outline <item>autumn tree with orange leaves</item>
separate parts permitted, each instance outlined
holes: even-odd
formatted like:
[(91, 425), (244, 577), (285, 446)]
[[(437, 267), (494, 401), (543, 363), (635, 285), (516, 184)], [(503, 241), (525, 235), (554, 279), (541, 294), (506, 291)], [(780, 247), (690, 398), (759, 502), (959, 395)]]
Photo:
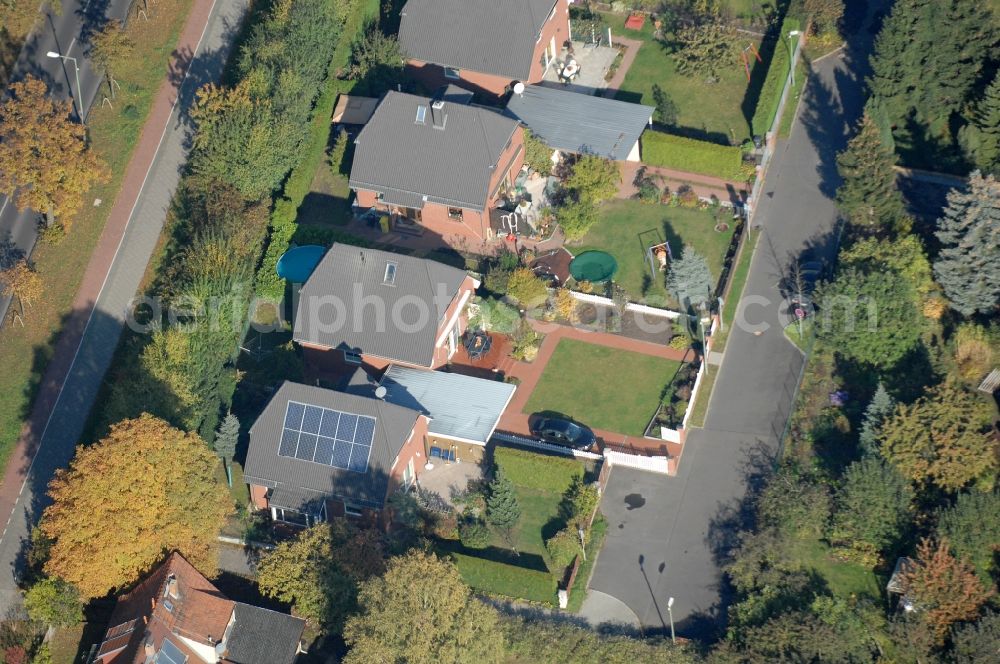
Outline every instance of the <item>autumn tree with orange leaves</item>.
[(0, 105), (0, 191), (11, 197), (19, 210), (30, 208), (44, 214), (50, 227), (57, 219), (68, 230), (72, 217), (82, 206), (84, 194), (97, 182), (106, 182), (110, 176), (107, 165), (87, 146), (84, 127), (70, 120), (70, 102), (52, 99), (44, 82), (30, 76), (12, 85), (9, 98)]
[(170, 550), (178, 550), (204, 574), (211, 576), (217, 565), (217, 536), (234, 504), (223, 481), (218, 477), (218, 458), (197, 435), (186, 433), (146, 413), (138, 418), (114, 424), (107, 436), (92, 446), (80, 446), (68, 469), (58, 470), (48, 489), (53, 502), (44, 512), (39, 528), (53, 541), (45, 568), (46, 573), (74, 584), (84, 599), (99, 597), (129, 585), (155, 566)]
[(41, 297), (44, 289), (44, 285), (40, 276), (25, 259), (21, 259), (12, 265), (0, 271), (0, 291), (4, 296), (17, 298), (20, 305), (22, 319), (25, 315), (24, 306), (30, 306)]
[(907, 597), (912, 601), (926, 629), (931, 633), (938, 644), (942, 644), (951, 626), (957, 622), (974, 620), (979, 614), (981, 608), (995, 592), (993, 588), (985, 589), (975, 571), (967, 562), (952, 555), (946, 538), (936, 542), (925, 537), (918, 546), (916, 559), (910, 570), (903, 575), (903, 584)]

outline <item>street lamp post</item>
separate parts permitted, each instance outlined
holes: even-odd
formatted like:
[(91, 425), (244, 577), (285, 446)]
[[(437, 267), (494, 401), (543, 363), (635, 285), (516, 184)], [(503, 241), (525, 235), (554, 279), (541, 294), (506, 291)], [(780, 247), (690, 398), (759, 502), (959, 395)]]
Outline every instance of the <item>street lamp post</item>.
[(790, 65), (790, 69), (791, 83), (794, 87), (795, 82), (794, 79), (794, 52), (791, 41), (792, 37), (801, 35), (801, 30), (793, 30), (788, 33), (789, 45)]
[(676, 640), (675, 636), (674, 625), (672, 615), (672, 606), (674, 602), (674, 597), (668, 597), (667, 608), (669, 618), (670, 626), (671, 637), (672, 643), (676, 644)]
[(78, 117), (81, 123), (84, 123), (83, 113), (82, 90), (80, 83), (78, 62), (76, 58), (71, 56), (63, 55), (55, 51), (49, 51), (45, 54), (50, 58), (59, 58), (64, 60), (70, 60), (73, 62), (75, 71), (77, 107)]

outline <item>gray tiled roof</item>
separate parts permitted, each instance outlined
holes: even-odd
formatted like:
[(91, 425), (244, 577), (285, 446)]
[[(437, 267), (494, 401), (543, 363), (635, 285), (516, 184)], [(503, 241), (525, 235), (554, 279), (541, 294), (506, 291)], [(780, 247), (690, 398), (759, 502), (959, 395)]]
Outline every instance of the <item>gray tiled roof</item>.
[[(435, 261), (338, 243), (331, 247), (300, 291), (294, 324), (295, 341), (335, 348), (345, 348), (388, 359), (429, 367), (432, 363), (439, 324), (467, 276), (466, 272)], [(391, 262), (397, 264), (394, 285), (384, 284), (386, 265)], [(422, 326), (419, 312), (421, 308), (425, 313)], [(341, 325), (332, 324), (339, 316)]]
[(515, 390), (514, 385), (495, 380), (489, 380), (451, 373), (415, 369), (394, 365), (389, 368), (380, 384), (387, 388), (386, 401), (422, 412), (430, 417), (429, 432), (441, 435), (486, 443), (496, 426)]
[[(409, 437), (419, 414), (414, 410), (381, 401), (286, 381), (280, 387), (250, 429), (250, 441), (244, 474), (247, 483), (274, 488), (286, 497), (298, 497), (304, 501), (313, 494), (318, 500), (325, 496), (336, 497), (377, 508), (383, 505), (392, 463)], [(367, 473), (360, 473), (277, 455), (288, 400), (375, 418), (376, 422)], [(297, 510), (301, 505), (280, 505)]]
[(507, 113), (524, 123), (531, 131), (554, 149), (577, 153), (589, 153), (614, 160), (624, 160), (645, 129), (654, 111), (652, 107), (545, 86), (528, 85), (522, 95), (512, 95), (507, 106)]
[(525, 80), (529, 77), (535, 45), (541, 30), (555, 4), (555, 0), (409, 0), (402, 9), (399, 36), (400, 45), (408, 57), (444, 66), (503, 76), (510, 79)]
[[(498, 162), (517, 126), (516, 121), (490, 109), (445, 101), (441, 111), (431, 109), (432, 99), (390, 91), (357, 137), (350, 177), (350, 188), (381, 192), (387, 201), (408, 207), (423, 208), (423, 200), (481, 211), (485, 209), (491, 177), (498, 167), (507, 166)], [(427, 107), (424, 124), (416, 122), (418, 105)], [(435, 127), (434, 114), (444, 114), (444, 128)]]
[(225, 661), (237, 664), (292, 664), (296, 659), (298, 646), (305, 624), (302, 619), (274, 611), (242, 603), (236, 603), (234, 607), (234, 625), (227, 641)]

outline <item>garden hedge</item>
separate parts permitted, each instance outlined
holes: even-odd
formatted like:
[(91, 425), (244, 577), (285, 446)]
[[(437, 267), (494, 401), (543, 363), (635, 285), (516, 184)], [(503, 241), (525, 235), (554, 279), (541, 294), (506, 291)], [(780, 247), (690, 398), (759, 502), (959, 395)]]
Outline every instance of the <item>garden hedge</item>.
[(778, 37), (778, 42), (774, 46), (772, 58), (764, 81), (762, 86), (753, 118), (751, 124), (753, 135), (763, 137), (770, 129), (776, 116), (783, 89), (788, 76), (790, 62), (789, 41), (787, 36), (791, 31), (800, 29), (800, 22), (798, 18), (787, 16), (783, 22)]
[(287, 250), (296, 230), (297, 211), (310, 189), (313, 178), (324, 157), (331, 127), (330, 118), (337, 97), (340, 93), (347, 92), (352, 82), (339, 79), (337, 74), (349, 64), (355, 40), (361, 36), (369, 20), (378, 14), (379, 0), (360, 0), (356, 10), (347, 20), (329, 67), (326, 82), (316, 102), (307, 140), (302, 151), (302, 157), (287, 178), (281, 197), (275, 202), (270, 221), (271, 232), (267, 248), (256, 277), (256, 289), (258, 296), (279, 301), (284, 295), (285, 281), (276, 275), (276, 266), (279, 259)]
[(737, 146), (727, 146), (684, 137), (653, 130), (646, 130), (641, 138), (642, 162), (647, 165), (707, 175), (731, 181), (742, 182), (747, 178), (742, 171), (742, 149)]
[(553, 606), (557, 604), (557, 579), (550, 573), (513, 565), (456, 552), (451, 552), (450, 556), (463, 579), (473, 590), (493, 596), (499, 596), (517, 600), (525, 600)]
[(496, 447), (493, 453), (494, 463), (502, 467), (509, 479), (517, 486), (560, 494), (564, 494), (576, 477), (584, 477), (584, 467), (582, 463), (571, 457), (549, 456), (538, 452), (506, 447)]

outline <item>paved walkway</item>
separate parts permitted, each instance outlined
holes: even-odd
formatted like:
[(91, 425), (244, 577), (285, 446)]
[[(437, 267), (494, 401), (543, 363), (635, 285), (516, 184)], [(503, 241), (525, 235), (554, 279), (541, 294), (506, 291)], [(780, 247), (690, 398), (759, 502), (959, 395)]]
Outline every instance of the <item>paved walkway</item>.
[(615, 74), (607, 83), (607, 88), (603, 91), (602, 96), (609, 98), (614, 98), (621, 86), (625, 78), (637, 55), (639, 49), (644, 43), (640, 40), (630, 39), (625, 37), (615, 36), (612, 42), (616, 45), (624, 46), (626, 50), (622, 60)]
[(182, 54), (170, 64), (129, 165), (127, 174), (57, 343), (34, 404), (0, 486), (0, 515), (9, 515), (0, 539), (0, 610), (6, 610), (20, 601), (15, 581), (22, 564), (27, 537), (48, 501), (44, 491), (55, 471), (69, 464), (123, 330), (125, 309), (136, 292), (158, 239), (187, 155), (193, 129), (185, 116), (199, 85), (220, 77), (234, 29), (239, 26), (246, 7), (246, 0), (195, 0), (174, 54)]
[[(512, 361), (501, 369), (507, 374), (520, 380), (513, 397), (501, 418), (498, 428), (503, 431), (530, 436), (529, 423), (530, 413), (525, 412), (527, 404), (558, 344), (563, 339), (573, 339), (590, 343), (677, 361), (684, 361), (685, 352), (662, 345), (633, 339), (609, 333), (590, 331), (564, 325), (529, 319), (529, 322), (535, 330), (545, 335), (537, 356), (531, 363)], [(684, 445), (635, 436), (629, 436), (616, 432), (594, 429), (595, 433), (606, 442), (613, 443), (616, 448), (629, 448), (633, 451), (656, 455), (680, 456)], [(595, 371), (614, 371), (614, 367), (594, 367)]]

